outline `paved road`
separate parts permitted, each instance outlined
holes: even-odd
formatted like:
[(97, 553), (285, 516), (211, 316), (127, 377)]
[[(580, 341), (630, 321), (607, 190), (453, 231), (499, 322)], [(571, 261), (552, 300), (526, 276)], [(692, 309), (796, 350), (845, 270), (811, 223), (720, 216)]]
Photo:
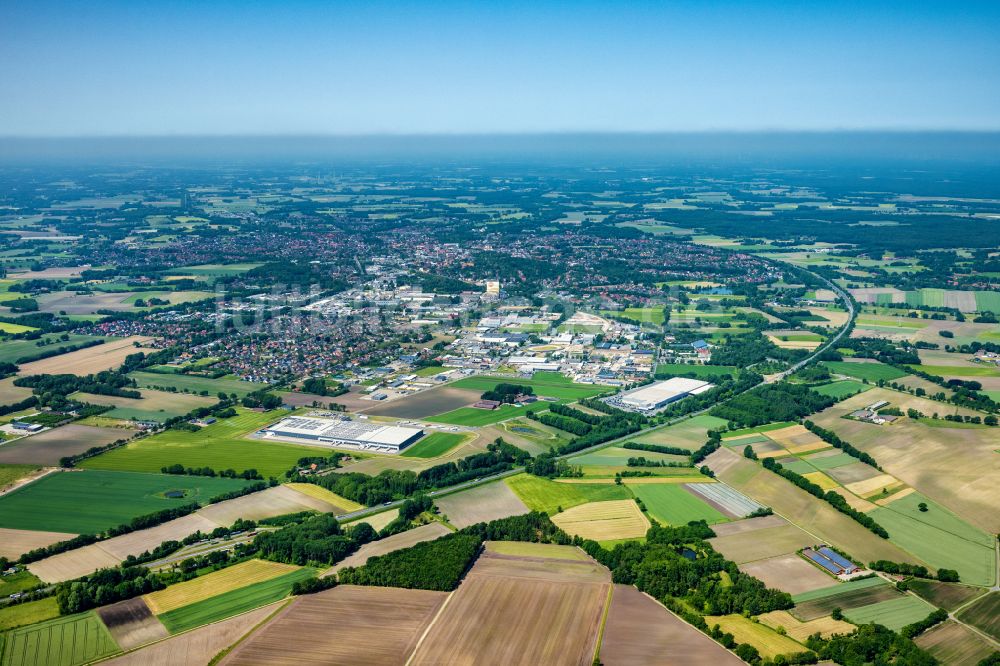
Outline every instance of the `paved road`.
[[(849, 314), (848, 320), (835, 334), (804, 359), (787, 370), (772, 377), (770, 381), (778, 381), (806, 366), (822, 353), (836, 344), (848, 330), (856, 318), (856, 312), (853, 302), (846, 292), (834, 283), (819, 275), (809, 272), (825, 284), (841, 299)], [(443, 496), (495, 481), (524, 472), (523, 466), (502, 473), (474, 480), (428, 493), (432, 497)], [(336, 516), (339, 521), (344, 522), (379, 513), (399, 506), (406, 500), (399, 500)], [(632, 439), (644, 431), (638, 431), (619, 438), (598, 444), (591, 447), (560, 456), (558, 460), (582, 455), (615, 445)], [(663, 428), (705, 413), (721, 402), (709, 407), (674, 419), (649, 429)], [(738, 393), (730, 397), (727, 401), (737, 397)], [(745, 392), (756, 387), (749, 387)]]

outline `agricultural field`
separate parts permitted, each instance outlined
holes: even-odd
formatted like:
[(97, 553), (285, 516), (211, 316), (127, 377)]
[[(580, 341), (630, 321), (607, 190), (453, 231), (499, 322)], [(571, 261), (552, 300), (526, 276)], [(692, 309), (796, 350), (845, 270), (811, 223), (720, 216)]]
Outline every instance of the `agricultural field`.
[(567, 401), (575, 401), (613, 390), (609, 387), (586, 384), (576, 384), (570, 379), (558, 373), (548, 372), (536, 372), (533, 378), (527, 379), (518, 377), (507, 379), (490, 376), (478, 376), (463, 378), (447, 385), (453, 388), (469, 389), (481, 393), (492, 389), (499, 383), (507, 382), (533, 387), (536, 396), (552, 398)]
[(401, 455), (405, 457), (428, 458), (435, 458), (446, 454), (467, 439), (467, 435), (452, 433), (433, 432), (405, 449)]
[(571, 535), (598, 541), (611, 541), (644, 537), (651, 524), (642, 513), (634, 500), (612, 500), (614, 501), (592, 502), (573, 507), (552, 517), (552, 522)]
[[(500, 663), (530, 663), (573, 666), (592, 662), (596, 649), (597, 635), (611, 590), (609, 573), (598, 565), (578, 561), (546, 560), (544, 564), (486, 552), (481, 556), (442, 610), (408, 662), (413, 664), (478, 663), (488, 659)], [(483, 627), (504, 627), (504, 631), (486, 632), (478, 630)]]
[[(316, 510), (324, 512), (331, 508), (338, 514), (348, 513), (364, 508), (363, 505), (343, 497), (313, 483), (285, 483), (284, 487), (295, 491), (321, 503), (315, 505)], [(300, 501), (306, 501), (310, 504), (314, 503), (295, 498)]]
[(140, 596), (132, 599), (101, 607), (95, 611), (110, 632), (113, 639), (124, 651), (161, 639), (165, 638), (169, 635), (166, 629), (152, 613), (144, 600)]
[(800, 528), (777, 516), (768, 516), (740, 521), (725, 525), (720, 525), (713, 528), (717, 536), (709, 540), (715, 549), (738, 564), (768, 559), (795, 552), (800, 549), (814, 544), (815, 539)]
[(679, 376), (692, 374), (696, 377), (708, 380), (712, 377), (723, 376), (732, 376), (736, 371), (735, 366), (725, 366), (694, 364), (664, 363), (656, 364), (655, 373), (659, 375)]
[(1000, 642), (1000, 592), (992, 591), (987, 595), (977, 600), (963, 609), (958, 614), (958, 619), (979, 629)]
[(141, 345), (150, 342), (150, 338), (142, 336), (131, 336), (126, 338), (108, 338), (106, 342), (95, 347), (69, 352), (29, 363), (19, 364), (19, 376), (26, 376), (44, 374), (73, 374), (82, 376), (108, 370), (114, 370), (121, 366), (127, 356), (140, 352), (154, 351)]
[(995, 649), (993, 645), (970, 629), (956, 622), (949, 620), (929, 630), (915, 639), (917, 645), (928, 652), (946, 666), (961, 666), (965, 664), (977, 664), (994, 653)]
[(611, 484), (571, 484), (561, 483), (526, 474), (521, 474), (503, 480), (530, 510), (543, 511), (552, 516), (562, 511), (584, 503), (617, 500), (632, 499), (628, 488)]
[(686, 489), (729, 518), (743, 518), (765, 507), (722, 483), (693, 483), (684, 485)]
[(756, 623), (747, 618), (740, 615), (727, 615), (723, 616), (708, 616), (704, 618), (710, 628), (718, 623), (722, 631), (732, 634), (737, 642), (752, 644), (764, 658), (773, 658), (779, 655), (790, 655), (806, 651), (804, 646), (761, 623)]
[(236, 616), (155, 643), (105, 662), (105, 666), (174, 666), (178, 664), (208, 664), (222, 651), (228, 648), (268, 619), (278, 610), (282, 602), (276, 602)]
[(408, 419), (424, 419), (436, 414), (447, 413), (467, 406), (479, 400), (482, 391), (458, 388), (453, 385), (446, 385), (422, 391), (409, 396), (380, 402), (359, 400), (358, 405), (354, 405), (352, 411), (362, 411), (368, 415), (385, 416)]
[[(439, 522), (433, 522), (381, 539), (364, 544), (358, 550), (322, 574), (326, 576), (337, 572), (346, 567), (359, 567), (363, 565), (371, 558), (413, 546), (420, 543), (437, 539), (450, 533), (449, 529)], [(362, 519), (357, 522), (368, 522)]]
[(265, 663), (277, 666), (290, 666), (333, 663), (347, 665), (404, 663), (448, 596), (443, 592), (343, 585), (330, 590), (297, 598), (263, 627), (233, 649), (219, 664), (227, 666), (247, 666)]
[(0, 447), (0, 463), (27, 464), (50, 466), (58, 466), (62, 457), (81, 454), (93, 447), (105, 446), (119, 440), (127, 440), (138, 431), (130, 429), (99, 427), (71, 423), (7, 443)]
[(104, 413), (105, 417), (127, 420), (149, 420), (163, 422), (171, 418), (186, 415), (196, 408), (212, 406), (218, 402), (216, 397), (207, 397), (181, 393), (174, 393), (147, 389), (141, 391), (142, 397), (138, 399), (82, 393), (71, 394), (71, 397), (88, 403), (113, 406), (115, 408)]
[(506, 420), (525, 416), (528, 411), (544, 411), (545, 403), (533, 403), (520, 406), (504, 404), (493, 410), (465, 407), (427, 418), (425, 420), (438, 423), (470, 427), (478, 427), (490, 425)]
[(265, 477), (280, 477), (302, 457), (317, 455), (318, 448), (272, 441), (254, 440), (243, 437), (288, 414), (283, 410), (261, 413), (239, 408), (237, 416), (220, 420), (195, 432), (169, 430), (81, 462), (80, 467), (95, 469), (159, 472), (162, 467), (177, 464), (193, 467), (210, 467), (217, 470), (234, 469), (238, 472), (254, 467)]
[(498, 481), (435, 499), (435, 503), (449, 523), (460, 529), (474, 524), (529, 512), (528, 508), (504, 481)]
[(872, 386), (853, 380), (842, 380), (812, 387), (811, 389), (822, 395), (841, 400), (852, 395), (869, 390)]
[(1, 663), (5, 666), (35, 666), (41, 664), (48, 666), (73, 666), (91, 661), (120, 651), (102, 621), (92, 612), (55, 619), (11, 631), (5, 638)]
[(708, 438), (707, 434), (708, 430), (721, 428), (727, 425), (726, 420), (704, 414), (687, 419), (676, 424), (649, 431), (635, 437), (635, 441), (660, 445), (675, 446), (693, 451), (704, 445)]
[(795, 606), (791, 612), (797, 619), (806, 622), (829, 615), (835, 608), (848, 609), (864, 607), (887, 601), (897, 600), (905, 596), (882, 578), (870, 578), (838, 584), (804, 593), (793, 595)]
[(137, 300), (155, 298), (168, 301), (171, 305), (175, 305), (214, 298), (215, 293), (204, 291), (162, 291), (112, 292), (102, 292), (98, 291), (88, 294), (82, 294), (75, 292), (59, 291), (41, 295), (37, 299), (40, 311), (53, 313), (64, 312), (70, 315), (98, 315), (103, 309), (118, 312), (133, 312), (150, 310), (156, 308), (142, 308), (135, 305)]
[(7, 487), (39, 470), (38, 465), (30, 465), (0, 464), (0, 491), (4, 491)]
[[(1000, 502), (1000, 457), (995, 453), (1000, 447), (1000, 431), (994, 428), (969, 429), (948, 427), (949, 422), (941, 420), (936, 428), (908, 418), (885, 427), (840, 417), (877, 400), (887, 400), (904, 411), (911, 406), (925, 414), (958, 412), (964, 414), (972, 412), (889, 390), (876, 388), (830, 407), (811, 418), (815, 423), (837, 433), (841, 438), (874, 457), (889, 473), (985, 532), (996, 534), (1000, 531), (1000, 517), (994, 509)], [(954, 465), (955, 450), (962, 450), (962, 465)], [(913, 446), (913, 442), (920, 442), (920, 446)]]
[(694, 666), (738, 666), (744, 662), (707, 636), (668, 611), (656, 601), (630, 585), (615, 585), (600, 647), (600, 661), (607, 665), (657, 666), (666, 662)]
[(913, 578), (907, 582), (908, 588), (933, 605), (944, 609), (950, 612), (954, 610), (985, 593), (982, 588), (953, 583), (944, 583), (932, 580)]
[(856, 624), (863, 624), (876, 622), (896, 631), (907, 625), (923, 619), (935, 609), (928, 603), (912, 595), (904, 595), (898, 598), (879, 602), (869, 605), (844, 610), (844, 617)]
[(263, 384), (246, 382), (233, 377), (222, 377), (214, 379), (193, 375), (159, 373), (140, 371), (136, 371), (128, 374), (140, 388), (148, 388), (210, 396), (214, 398), (218, 393), (235, 394), (240, 397), (265, 387)]
[(540, 558), (549, 558), (559, 560), (575, 560), (585, 562), (591, 562), (590, 557), (582, 549), (575, 546), (543, 543), (503, 541), (486, 541), (485, 546), (486, 550), (492, 553), (517, 557)]
[(741, 455), (723, 447), (711, 455), (706, 462), (722, 481), (759, 503), (773, 508), (775, 512), (797, 524), (805, 526), (822, 541), (841, 548), (864, 561), (883, 559), (899, 562), (920, 563), (915, 557), (874, 534), (847, 516), (839, 512), (830, 505), (797, 488), (791, 483), (757, 464), (745, 459)]
[(670, 525), (685, 525), (692, 520), (704, 520), (711, 524), (725, 522), (729, 519), (722, 513), (681, 485), (677, 484), (643, 484), (632, 487), (635, 494), (641, 500), (652, 517), (663, 524)]
[[(203, 477), (86, 470), (51, 474), (0, 498), (0, 527), (72, 533), (95, 533), (129, 521), (134, 517), (193, 502), (206, 502), (214, 496), (245, 487), (249, 482), (243, 480)], [(178, 496), (167, 496), (176, 491)]]
[(569, 440), (570, 435), (560, 430), (526, 419), (513, 419), (497, 425), (502, 428), (502, 436), (509, 441), (535, 455), (556, 448)]
[(32, 395), (32, 389), (24, 387), (18, 387), (13, 384), (15, 377), (0, 380), (0, 405), (12, 405), (26, 399)]
[[(14, 628), (33, 624), (58, 617), (59, 613), (58, 605), (54, 596), (43, 599), (9, 606), (0, 607), (0, 633)], [(0, 657), (4, 646), (0, 642)]]
[[(13, 363), (17, 364), (20, 359), (29, 358), (36, 355), (60, 350), (72, 346), (99, 340), (115, 341), (112, 339), (99, 336), (73, 334), (68, 334), (68, 339), (64, 341), (55, 336), (42, 336), (42, 340), (29, 340), (25, 339), (0, 341), (0, 363)], [(50, 340), (49, 344), (39, 345), (38, 343), (46, 339)], [(96, 352), (98, 348), (91, 348)]]
[[(573, 457), (568, 460), (569, 464), (576, 466), (592, 466), (619, 467), (623, 469), (628, 469), (627, 462), (629, 458), (643, 457), (651, 461), (676, 462), (687, 462), (688, 458), (684, 456), (637, 450), (633, 450), (616, 447), (607, 447), (597, 451)], [(663, 468), (664, 473), (680, 468)]]
[(818, 633), (827, 638), (835, 634), (840, 634), (844, 635), (852, 633), (855, 629), (854, 625), (842, 620), (836, 620), (831, 617), (824, 617), (805, 622), (799, 620), (786, 611), (778, 610), (757, 616), (758, 621), (779, 632), (783, 630), (786, 635), (801, 643), (805, 643), (809, 636)]
[(203, 600), (168, 611), (157, 617), (172, 635), (236, 615), (274, 602), (284, 598), (288, 595), (294, 583), (315, 576), (315, 570), (307, 568), (302, 568), (267, 580), (224, 592)]
[(828, 587), (837, 580), (796, 553), (790, 553), (739, 565), (740, 570), (764, 582), (768, 587), (778, 589), (793, 595), (799, 594)]
[(891, 381), (907, 375), (907, 373), (887, 365), (878, 362), (824, 361), (823, 365), (827, 367), (831, 373), (853, 377), (860, 380), (867, 380), (873, 384), (879, 380)]
[(238, 589), (285, 575), (300, 570), (296, 566), (261, 560), (249, 560), (239, 564), (183, 582), (172, 585), (165, 589), (147, 594), (142, 598), (153, 614), (158, 615)]

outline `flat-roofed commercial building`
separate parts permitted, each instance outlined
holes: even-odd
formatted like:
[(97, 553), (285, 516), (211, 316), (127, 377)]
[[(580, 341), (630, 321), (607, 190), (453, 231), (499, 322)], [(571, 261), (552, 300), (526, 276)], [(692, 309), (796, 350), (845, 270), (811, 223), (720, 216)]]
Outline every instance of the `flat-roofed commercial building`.
[(655, 411), (673, 402), (690, 395), (695, 395), (711, 389), (714, 385), (702, 380), (679, 377), (643, 386), (625, 393), (618, 397), (618, 401), (625, 408), (643, 412), (650, 412)]
[(395, 453), (418, 440), (424, 434), (422, 429), (387, 425), (362, 421), (330, 419), (300, 416), (286, 417), (261, 432), (265, 435), (304, 440), (332, 446), (344, 446), (391, 453)]

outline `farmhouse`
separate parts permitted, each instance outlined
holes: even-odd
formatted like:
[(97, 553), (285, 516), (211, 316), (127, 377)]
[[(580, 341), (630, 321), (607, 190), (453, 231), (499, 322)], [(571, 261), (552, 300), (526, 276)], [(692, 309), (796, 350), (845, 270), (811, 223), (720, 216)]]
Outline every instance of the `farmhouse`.
[(679, 377), (675, 377), (668, 380), (657, 382), (622, 394), (618, 400), (624, 408), (642, 412), (653, 412), (667, 405), (690, 395), (696, 395), (711, 389), (714, 385), (702, 380)]
[(275, 436), (314, 441), (330, 445), (345, 446), (388, 453), (397, 453), (407, 446), (415, 442), (424, 434), (422, 429), (392, 426), (348, 420), (338, 420), (307, 417), (287, 417), (260, 432), (266, 436)]

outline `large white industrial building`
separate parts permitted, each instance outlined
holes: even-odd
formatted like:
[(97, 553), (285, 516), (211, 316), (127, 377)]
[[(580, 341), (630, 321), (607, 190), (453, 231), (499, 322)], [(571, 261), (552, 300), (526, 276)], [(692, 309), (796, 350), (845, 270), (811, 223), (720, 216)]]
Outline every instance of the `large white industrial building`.
[(618, 396), (617, 401), (625, 408), (643, 412), (654, 412), (670, 403), (690, 395), (696, 395), (713, 388), (713, 384), (701, 380), (679, 377), (675, 377), (670, 379), (643, 386)]
[(343, 446), (387, 453), (397, 453), (420, 438), (424, 434), (422, 429), (379, 424), (363, 421), (328, 419), (300, 416), (292, 416), (284, 419), (261, 431), (264, 436), (289, 438), (306, 440), (330, 446)]

